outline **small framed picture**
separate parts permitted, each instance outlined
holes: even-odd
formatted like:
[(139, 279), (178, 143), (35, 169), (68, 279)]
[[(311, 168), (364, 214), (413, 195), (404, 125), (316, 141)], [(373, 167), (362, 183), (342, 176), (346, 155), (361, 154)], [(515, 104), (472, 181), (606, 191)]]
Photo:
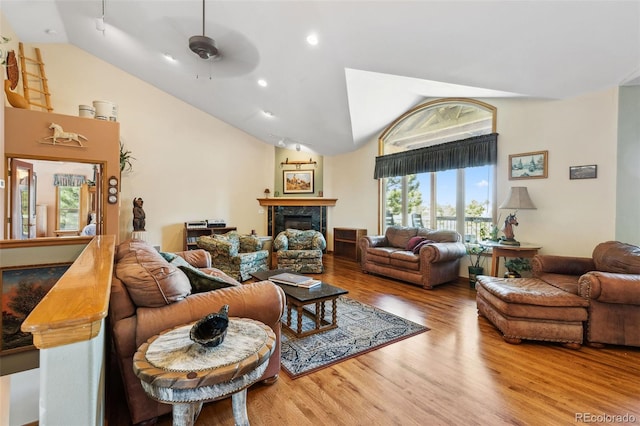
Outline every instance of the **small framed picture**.
[(597, 178), (597, 165), (584, 165), (580, 166), (571, 166), (569, 169), (569, 175), (570, 179), (590, 179)]
[(296, 170), (294, 171), (283, 171), (283, 193), (287, 194), (298, 193), (314, 193), (314, 170)]
[(536, 152), (530, 152), (526, 153), (509, 155), (509, 180), (525, 179), (546, 178), (548, 177), (548, 151), (538, 151)]

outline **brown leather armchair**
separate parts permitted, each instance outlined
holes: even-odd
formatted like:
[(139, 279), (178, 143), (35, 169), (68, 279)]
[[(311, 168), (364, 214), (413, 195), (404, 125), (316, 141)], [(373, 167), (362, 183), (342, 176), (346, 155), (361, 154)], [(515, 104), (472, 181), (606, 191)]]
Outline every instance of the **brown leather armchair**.
[(285, 297), (281, 288), (267, 281), (242, 285), (219, 270), (211, 267), (211, 257), (206, 250), (195, 250), (178, 253), (180, 262), (186, 262), (216, 279), (211, 285), (224, 288), (193, 294), (194, 286), (180, 268), (160, 255), (154, 248), (140, 240), (127, 240), (117, 247), (109, 308), (109, 326), (113, 343), (112, 355), (116, 357), (122, 380), (132, 423), (136, 424), (170, 412), (171, 405), (156, 402), (147, 396), (132, 369), (133, 356), (140, 345), (161, 331), (192, 322), (220, 309), (225, 304), (229, 304), (229, 316), (255, 319), (271, 327), (276, 335), (276, 348), (261, 380), (271, 382), (278, 378), (280, 367), (280, 339), (281, 331), (280, 320), (285, 304)]
[(565, 290), (585, 298), (589, 301), (587, 326), (585, 330), (585, 339), (591, 346), (600, 346), (606, 344), (640, 346), (640, 247), (616, 241), (609, 241), (600, 244), (594, 249), (592, 258), (540, 255), (533, 257), (533, 270), (534, 276)]

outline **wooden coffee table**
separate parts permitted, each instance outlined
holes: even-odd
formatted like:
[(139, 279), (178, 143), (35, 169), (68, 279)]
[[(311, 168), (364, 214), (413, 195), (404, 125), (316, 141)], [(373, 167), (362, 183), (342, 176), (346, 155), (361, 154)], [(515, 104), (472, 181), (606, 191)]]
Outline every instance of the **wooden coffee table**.
[[(337, 327), (337, 298), (341, 295), (348, 294), (347, 290), (322, 282), (320, 285), (310, 288), (297, 287), (284, 284), (275, 283), (282, 288), (286, 296), (287, 316), (282, 325), (288, 329), (297, 337), (302, 337), (326, 331)], [(261, 281), (265, 280), (274, 275), (286, 272), (292, 273), (291, 271), (283, 269), (277, 269), (268, 271), (259, 271), (251, 274), (253, 278)], [(310, 330), (302, 331), (302, 319), (303, 315), (306, 315), (314, 320), (314, 328)], [(326, 314), (325, 303), (329, 301), (332, 303), (332, 313), (330, 321), (324, 318)], [(292, 325), (292, 309), (295, 309), (297, 313), (297, 322), (295, 328)], [(315, 305), (314, 310), (303, 308), (308, 305)]]

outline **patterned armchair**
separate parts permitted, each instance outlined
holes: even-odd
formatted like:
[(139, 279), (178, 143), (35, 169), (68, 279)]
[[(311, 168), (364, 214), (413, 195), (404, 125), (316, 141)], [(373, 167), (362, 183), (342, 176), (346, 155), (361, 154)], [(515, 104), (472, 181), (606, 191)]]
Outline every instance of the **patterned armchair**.
[(251, 273), (259, 271), (268, 270), (268, 260), (269, 254), (268, 250), (262, 250), (262, 242), (255, 236), (238, 234), (235, 230), (225, 234), (209, 236), (202, 236), (197, 239), (197, 243), (198, 247), (208, 251), (211, 255), (212, 261), (212, 266), (219, 269), (239, 281), (245, 281), (251, 278)]
[(274, 246), (277, 256), (278, 269), (286, 269), (300, 273), (323, 273), (323, 268), (322, 259), (323, 251), (326, 247), (326, 241), (322, 233), (314, 230), (304, 230), (288, 229), (278, 234), (274, 241)]

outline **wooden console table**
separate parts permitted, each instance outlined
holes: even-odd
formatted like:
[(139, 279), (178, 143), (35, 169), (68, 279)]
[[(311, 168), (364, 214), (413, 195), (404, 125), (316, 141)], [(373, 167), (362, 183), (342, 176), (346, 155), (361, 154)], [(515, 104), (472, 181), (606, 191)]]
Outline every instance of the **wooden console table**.
[(482, 246), (492, 248), (491, 271), (491, 275), (497, 277), (499, 266), (500, 257), (512, 257), (533, 258), (537, 253), (541, 246), (525, 243), (521, 243), (521, 246), (516, 246), (501, 244), (499, 242), (487, 241), (483, 241), (479, 243)]

